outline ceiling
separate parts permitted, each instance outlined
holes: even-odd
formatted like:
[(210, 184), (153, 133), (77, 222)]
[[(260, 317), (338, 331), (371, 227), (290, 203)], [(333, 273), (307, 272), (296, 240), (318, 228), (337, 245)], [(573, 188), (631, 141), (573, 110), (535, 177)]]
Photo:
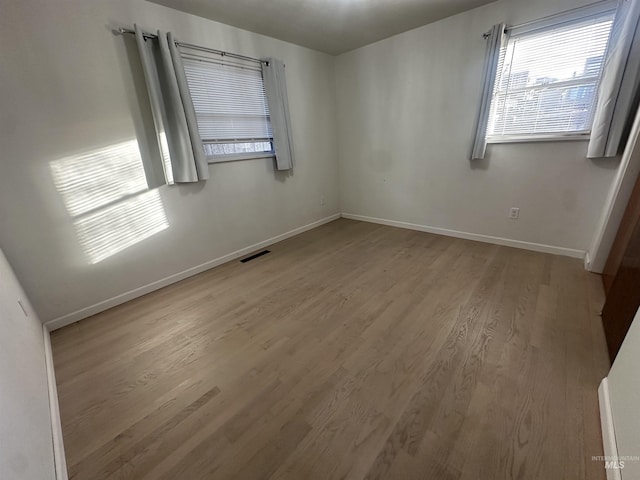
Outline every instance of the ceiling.
[(495, 0), (148, 0), (175, 9), (328, 53), (336, 55), (443, 18), (489, 3)]

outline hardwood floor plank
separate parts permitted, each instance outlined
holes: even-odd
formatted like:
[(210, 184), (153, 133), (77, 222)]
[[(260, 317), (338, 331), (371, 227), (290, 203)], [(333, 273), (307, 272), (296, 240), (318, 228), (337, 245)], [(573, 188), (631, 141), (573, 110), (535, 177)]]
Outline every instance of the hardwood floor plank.
[(599, 313), (603, 300), (600, 278), (585, 272), (578, 260), (342, 219), (268, 247), (272, 252), (245, 264), (231, 262), (51, 333), (67, 460), (71, 479), (353, 479), (605, 479), (601, 463), (591, 462), (591, 455), (602, 455), (596, 388), (609, 367)]

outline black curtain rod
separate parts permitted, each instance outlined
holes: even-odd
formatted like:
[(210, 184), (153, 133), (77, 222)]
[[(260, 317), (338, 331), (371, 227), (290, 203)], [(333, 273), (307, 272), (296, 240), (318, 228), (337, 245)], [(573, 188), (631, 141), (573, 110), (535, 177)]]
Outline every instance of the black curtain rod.
[[(192, 44), (176, 41), (176, 45), (186, 48), (216, 54), (225, 57), (225, 56), (246, 61), (267, 65), (269, 65), (268, 61), (242, 55), (236, 54)], [(134, 30), (122, 27), (119, 27), (117, 31), (122, 34), (136, 34)], [(145, 32), (143, 32), (144, 38), (156, 39), (158, 35)]]

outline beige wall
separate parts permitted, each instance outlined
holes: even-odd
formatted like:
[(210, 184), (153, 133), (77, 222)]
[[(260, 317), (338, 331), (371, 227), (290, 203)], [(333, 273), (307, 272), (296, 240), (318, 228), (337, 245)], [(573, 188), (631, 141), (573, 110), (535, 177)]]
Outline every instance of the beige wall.
[[(618, 456), (623, 457), (640, 457), (640, 376), (638, 371), (640, 364), (640, 311), (638, 312), (627, 334), (608, 377), (609, 395), (614, 424)], [(624, 468), (620, 470), (623, 480), (632, 480), (640, 478), (640, 460), (625, 461)]]
[[(44, 347), (44, 338), (42, 325), (29, 303), (28, 299), (15, 277), (4, 255), (0, 249), (0, 323), (1, 327), (0, 340), (0, 479), (38, 480), (55, 479), (55, 472)], [(27, 316), (20, 306), (19, 301), (24, 306)]]
[[(140, 0), (29, 0), (3, 3), (0, 19), (0, 120), (0, 242), (44, 322), (60, 317), (339, 212), (338, 199), (334, 58), (321, 53), (186, 14)], [(211, 179), (204, 184), (159, 188), (160, 206), (143, 207), (143, 217), (166, 220), (168, 227), (93, 265), (81, 245), (74, 219), (52, 174), (51, 165), (77, 155), (95, 155), (97, 165), (110, 149), (138, 139), (143, 155), (148, 138), (149, 110), (133, 38), (113, 34), (113, 27), (132, 26), (135, 21), (150, 31), (159, 28), (172, 31), (179, 40), (256, 57), (274, 56), (286, 61), (296, 163), (293, 176), (275, 175), (272, 160), (259, 159), (210, 166)], [(123, 202), (116, 202), (115, 208), (123, 207)]]
[[(565, 0), (554, 1), (502, 0), (384, 40), (339, 56), (336, 66), (339, 113), (339, 141), (341, 210), (348, 213), (583, 251), (587, 250), (619, 160), (593, 161), (585, 158), (587, 142), (562, 142), (489, 145), (486, 161), (469, 162), (469, 158), (479, 100), (485, 45), (481, 35), (496, 23), (518, 24), (563, 11), (590, 2)], [(508, 214), (511, 207), (520, 207), (520, 220), (509, 220)]]

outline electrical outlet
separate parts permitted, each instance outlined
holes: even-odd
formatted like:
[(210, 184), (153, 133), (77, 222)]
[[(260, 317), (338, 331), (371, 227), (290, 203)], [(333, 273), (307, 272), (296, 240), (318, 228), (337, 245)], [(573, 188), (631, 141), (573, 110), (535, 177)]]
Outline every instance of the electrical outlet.
[(326, 202), (325, 203), (325, 198), (323, 194), (320, 198), (320, 205), (323, 206), (324, 206)]
[(520, 208), (514, 207), (513, 206), (510, 210), (509, 217), (511, 219), (518, 219), (519, 215)]

